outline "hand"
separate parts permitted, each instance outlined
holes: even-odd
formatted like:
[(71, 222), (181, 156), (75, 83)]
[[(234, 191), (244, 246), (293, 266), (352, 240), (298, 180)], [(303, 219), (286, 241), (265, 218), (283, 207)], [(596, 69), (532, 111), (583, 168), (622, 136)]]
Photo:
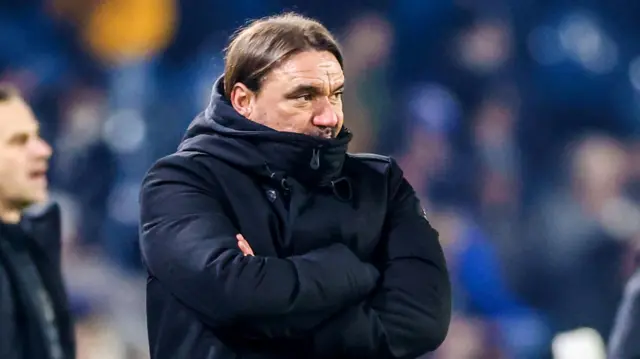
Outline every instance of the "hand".
[(248, 242), (246, 240), (242, 235), (243, 234), (237, 234), (236, 237), (238, 241), (238, 246), (239, 248), (245, 256), (254, 256), (254, 253)]

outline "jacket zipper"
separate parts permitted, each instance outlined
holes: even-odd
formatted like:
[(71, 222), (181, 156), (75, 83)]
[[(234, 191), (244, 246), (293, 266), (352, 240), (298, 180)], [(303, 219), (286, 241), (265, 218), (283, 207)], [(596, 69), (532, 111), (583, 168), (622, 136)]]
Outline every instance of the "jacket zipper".
[(320, 147), (316, 148), (315, 147), (312, 151), (312, 156), (310, 162), (310, 168), (314, 170), (315, 170), (319, 169), (320, 165)]

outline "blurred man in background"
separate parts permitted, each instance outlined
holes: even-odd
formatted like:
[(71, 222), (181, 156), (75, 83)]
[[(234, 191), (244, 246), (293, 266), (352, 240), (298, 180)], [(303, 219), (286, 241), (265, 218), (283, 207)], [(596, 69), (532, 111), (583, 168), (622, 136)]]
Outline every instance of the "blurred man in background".
[(437, 232), (432, 228), (419, 201), (398, 165), (387, 156), (346, 154), (352, 133), (343, 126), (342, 97), (345, 83), (342, 54), (330, 32), (321, 24), (293, 13), (259, 20), (238, 32), (226, 51), (225, 74), (215, 83), (210, 106), (191, 124), (178, 152), (156, 162), (144, 180), (141, 195), (141, 247), (148, 273), (147, 304), (149, 338), (152, 358), (414, 358), (437, 348), (446, 337), (451, 315), (451, 292), (448, 272)]
[(0, 359), (65, 359), (74, 358), (74, 338), (60, 266), (60, 216), (58, 207), (52, 204), (45, 205), (38, 209), (38, 213), (25, 213), (25, 209), (32, 205), (45, 203), (48, 196), (46, 172), (52, 151), (48, 144), (39, 136), (39, 124), (31, 110), (18, 93), (9, 87), (0, 87)]

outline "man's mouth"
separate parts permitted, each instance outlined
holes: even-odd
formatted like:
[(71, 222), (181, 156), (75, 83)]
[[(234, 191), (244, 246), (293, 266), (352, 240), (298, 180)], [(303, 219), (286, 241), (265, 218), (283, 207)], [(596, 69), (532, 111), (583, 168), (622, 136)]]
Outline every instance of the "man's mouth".
[(39, 180), (46, 179), (46, 174), (47, 170), (45, 169), (37, 169), (39, 170), (34, 170), (29, 172), (29, 178), (33, 180)]
[(323, 128), (319, 130), (316, 135), (319, 137), (327, 139), (330, 139), (335, 137), (334, 134), (335, 132), (333, 128)]

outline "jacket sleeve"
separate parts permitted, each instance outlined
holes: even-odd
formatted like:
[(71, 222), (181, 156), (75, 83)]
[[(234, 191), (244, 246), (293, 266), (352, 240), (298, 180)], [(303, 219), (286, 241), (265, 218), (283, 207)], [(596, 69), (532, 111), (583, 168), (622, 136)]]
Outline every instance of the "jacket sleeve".
[(610, 359), (633, 359), (640, 358), (640, 269), (639, 267), (627, 284), (623, 298), (621, 302), (612, 332), (609, 344)]
[(390, 198), (384, 233), (380, 244), (381, 256), (378, 266), (382, 274), (382, 281), (375, 293), (364, 302), (346, 309), (328, 321), (314, 336), (314, 353), (317, 357), (348, 358), (414, 358), (437, 348), (445, 340), (451, 317), (451, 286), (443, 252), (435, 229), (430, 225), (412, 188), (404, 178), (399, 167), (393, 163), (390, 172)]
[[(378, 274), (376, 268), (362, 262), (345, 246), (337, 244), (299, 256), (284, 258), (244, 256), (238, 248), (235, 236), (238, 232), (223, 211), (210, 182), (206, 182), (200, 175), (208, 170), (194, 159), (174, 155), (158, 161), (148, 173), (143, 183), (141, 193), (141, 222), (140, 239), (143, 258), (149, 272), (178, 299), (197, 313), (202, 321), (214, 328), (232, 326), (243, 323), (262, 334), (275, 336), (288, 334), (287, 324), (301, 330), (312, 328), (345, 306), (358, 302), (374, 289)], [(314, 321), (283, 323), (272, 319), (285, 316), (294, 317), (298, 314), (313, 314)]]

